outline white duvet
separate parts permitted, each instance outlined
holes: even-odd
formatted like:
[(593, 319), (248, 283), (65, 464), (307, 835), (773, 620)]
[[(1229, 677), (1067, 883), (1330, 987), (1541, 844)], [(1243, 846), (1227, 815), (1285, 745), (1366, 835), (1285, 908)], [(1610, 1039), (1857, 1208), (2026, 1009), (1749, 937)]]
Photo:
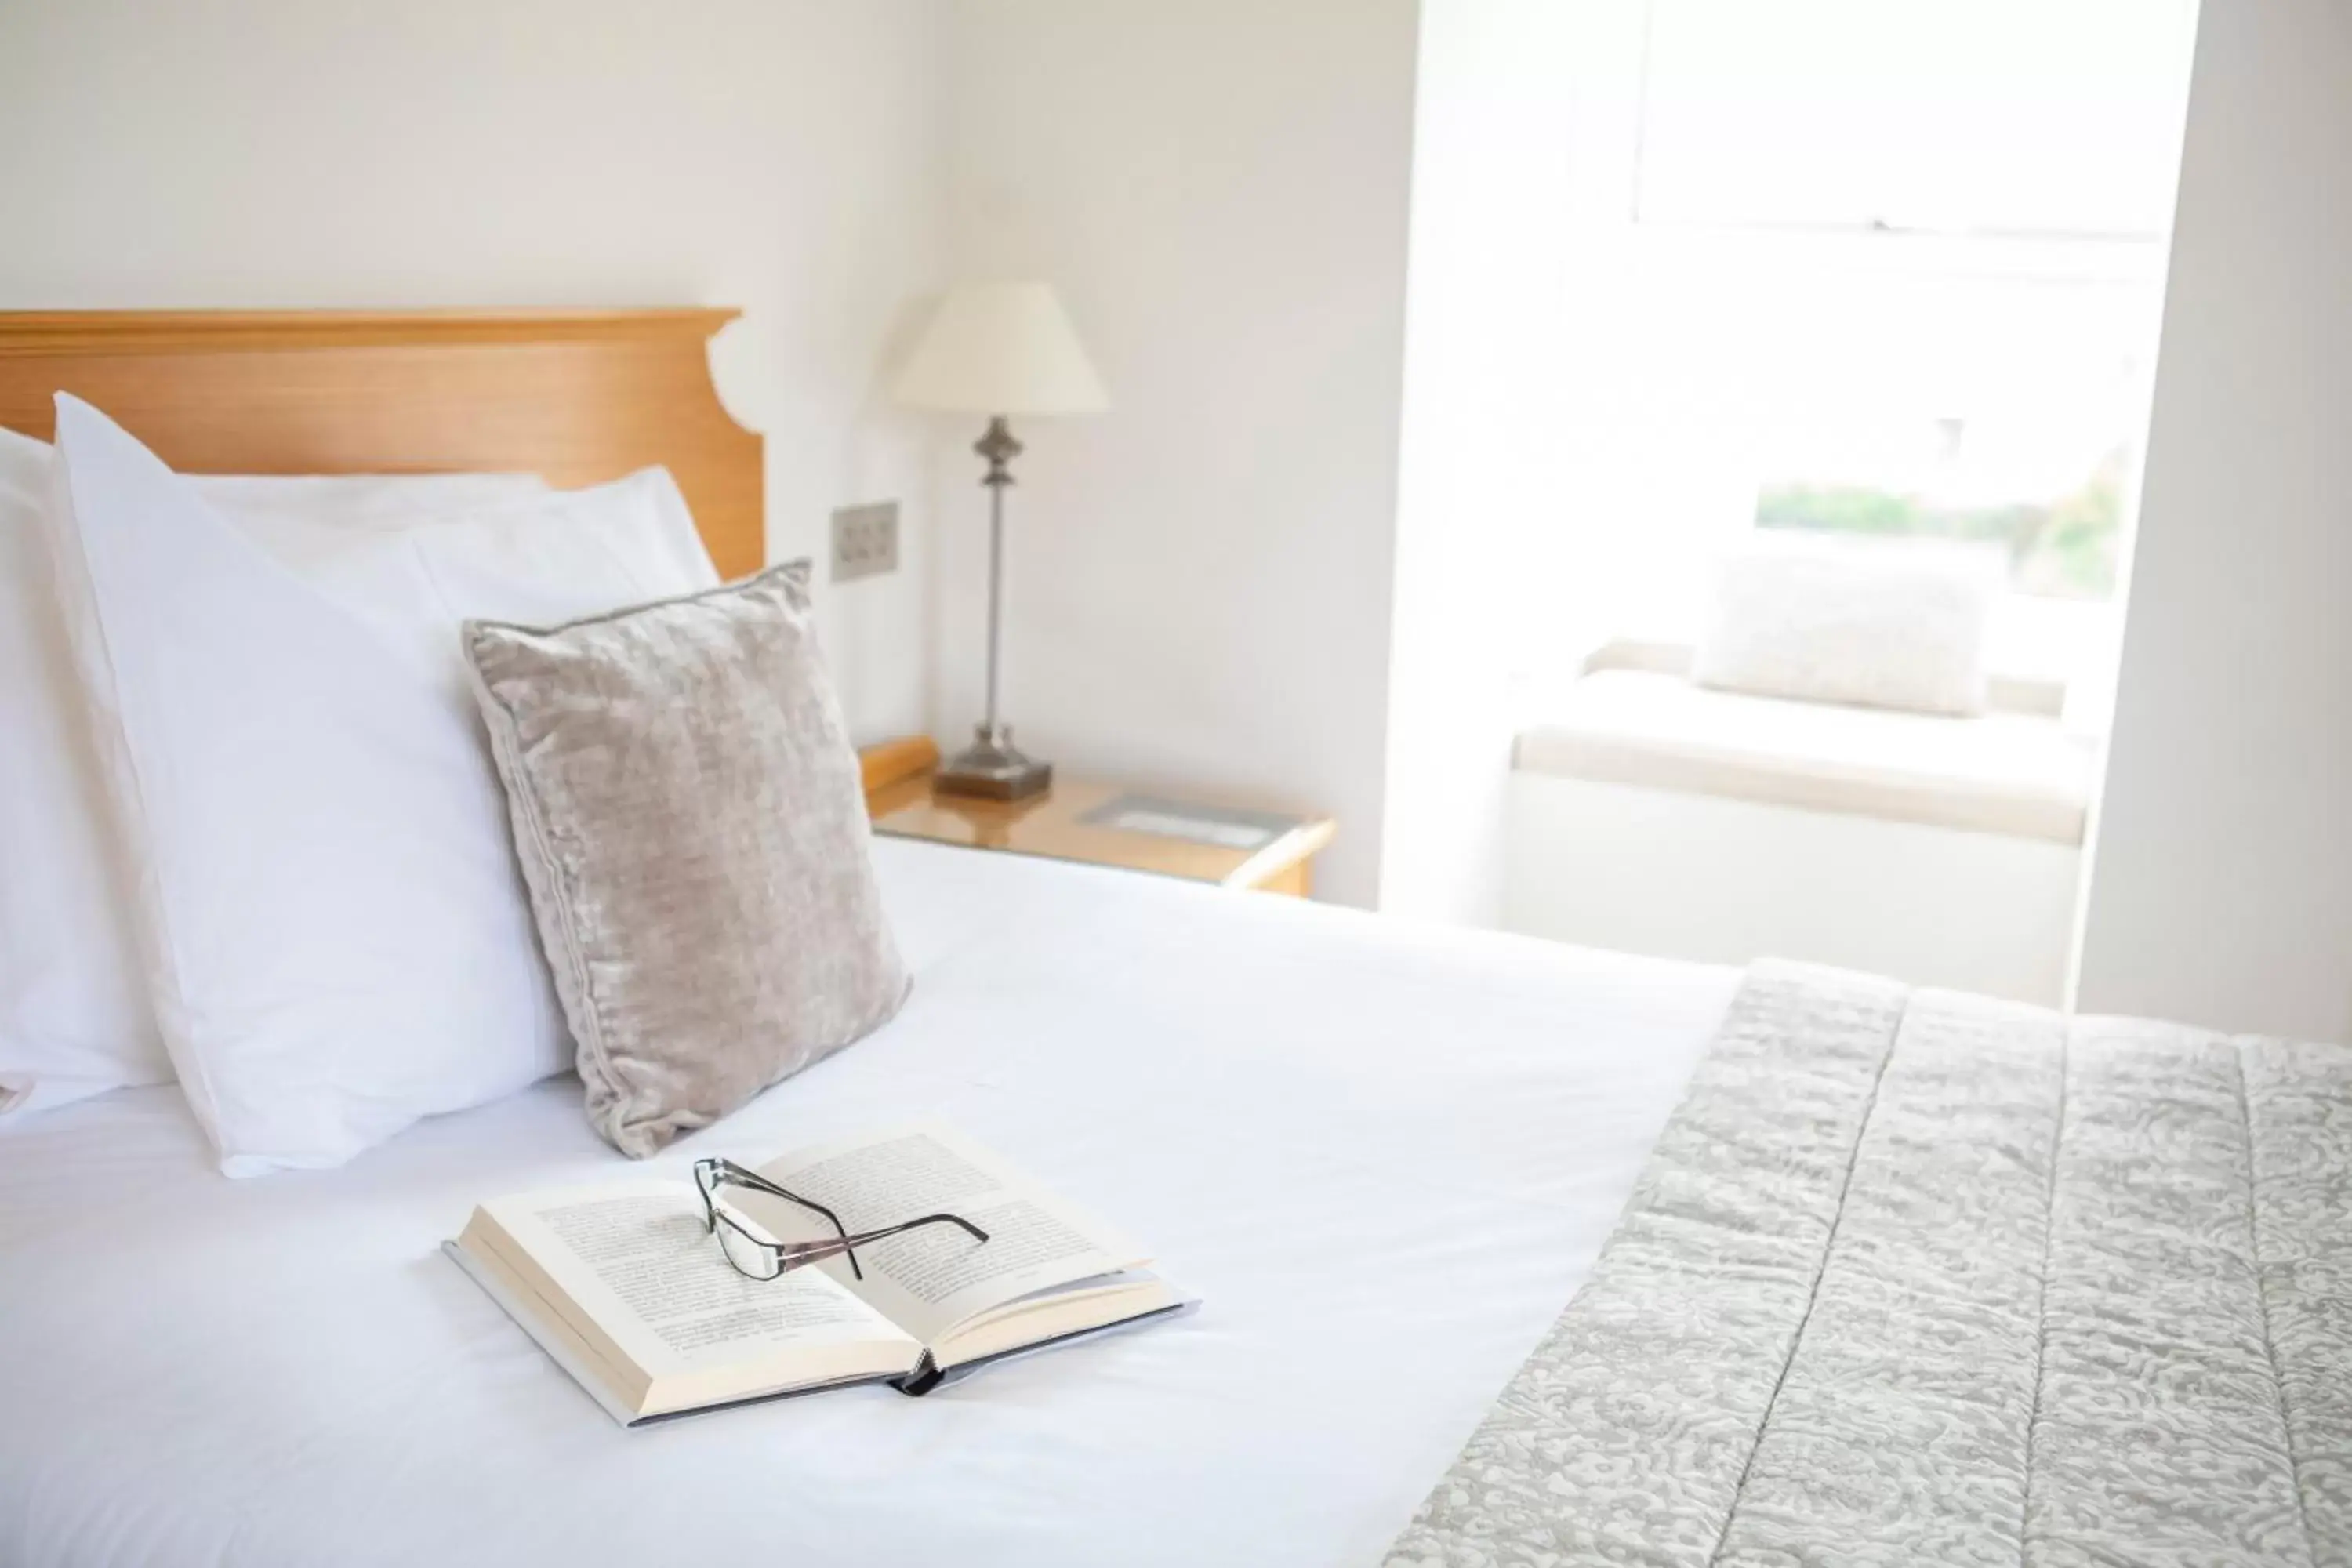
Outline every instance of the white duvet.
[(917, 989), (898, 1021), (652, 1163), (679, 1175), (702, 1152), (753, 1156), (919, 1115), (940, 1115), (1154, 1247), (1163, 1273), (1203, 1300), (1192, 1318), (1003, 1366), (920, 1401), (866, 1387), (629, 1431), (616, 1426), (436, 1248), (480, 1198), (634, 1171), (590, 1134), (569, 1077), (484, 1109), (425, 1122), (340, 1170), (232, 1182), (218, 1175), (175, 1089), (130, 1089), (37, 1118), (0, 1138), (0, 1564), (166, 1565), (822, 1563), (1357, 1563), (1375, 1562), (1581, 1278), (1737, 984), (1734, 973), (1378, 921), (1353, 913), (1140, 877), (887, 840), (876, 851)]

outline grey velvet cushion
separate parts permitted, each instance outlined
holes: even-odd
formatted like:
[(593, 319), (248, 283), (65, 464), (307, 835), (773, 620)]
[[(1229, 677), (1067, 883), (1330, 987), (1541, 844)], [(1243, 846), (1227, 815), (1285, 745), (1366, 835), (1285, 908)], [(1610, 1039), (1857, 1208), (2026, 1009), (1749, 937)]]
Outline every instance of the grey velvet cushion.
[(716, 589), (546, 629), (468, 621), (463, 632), (477, 697), (490, 734), (537, 923), (573, 1037), (591, 1123), (623, 1152), (642, 1158), (877, 1027), (897, 1012), (909, 986), (874, 881), (859, 765), (813, 630), (804, 561)]

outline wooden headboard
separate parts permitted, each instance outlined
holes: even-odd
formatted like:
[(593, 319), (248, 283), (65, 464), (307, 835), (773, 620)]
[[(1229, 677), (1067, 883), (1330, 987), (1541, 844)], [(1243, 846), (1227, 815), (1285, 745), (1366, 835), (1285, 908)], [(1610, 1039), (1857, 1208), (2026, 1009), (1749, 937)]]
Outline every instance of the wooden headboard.
[(679, 484), (719, 571), (731, 578), (764, 565), (762, 440), (727, 415), (710, 381), (705, 342), (738, 313), (725, 309), (656, 309), (526, 312), (170, 311), (0, 312), (0, 425), (47, 439), (54, 428), (52, 394), (67, 390), (100, 407), (182, 471), (257, 473), (536, 472), (561, 488), (602, 482), (658, 462)]

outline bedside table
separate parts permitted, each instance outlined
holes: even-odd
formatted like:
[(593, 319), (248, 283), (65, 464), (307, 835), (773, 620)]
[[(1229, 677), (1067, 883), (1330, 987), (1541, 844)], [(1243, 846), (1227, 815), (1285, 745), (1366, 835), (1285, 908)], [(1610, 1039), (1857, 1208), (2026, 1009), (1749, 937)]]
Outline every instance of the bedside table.
[(1228, 796), (1161, 790), (1058, 775), (1045, 794), (1010, 802), (935, 793), (929, 784), (939, 755), (936, 744), (919, 736), (861, 751), (869, 813), (877, 834), (1112, 867), (1299, 897), (1311, 892), (1311, 861), (1336, 836), (1333, 819), (1310, 813), (1281, 812)]

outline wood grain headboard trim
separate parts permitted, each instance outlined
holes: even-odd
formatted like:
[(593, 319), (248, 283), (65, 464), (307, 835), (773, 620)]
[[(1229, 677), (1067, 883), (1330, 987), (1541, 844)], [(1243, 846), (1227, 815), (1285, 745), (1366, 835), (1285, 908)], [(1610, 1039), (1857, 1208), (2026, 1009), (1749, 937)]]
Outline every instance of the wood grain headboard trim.
[(722, 308), (649, 308), (514, 312), (470, 310), (391, 311), (299, 310), (70, 311), (0, 312), (0, 355), (118, 353), (194, 353), (464, 343), (577, 342), (602, 340), (686, 339), (701, 342), (740, 314)]
[(0, 311), (0, 425), (47, 439), (54, 429), (53, 394), (66, 390), (105, 410), (174, 467), (191, 472), (301, 473), (530, 471), (564, 487), (598, 483), (658, 462), (671, 469), (722, 575), (739, 576), (765, 563), (762, 441), (728, 416), (710, 381), (706, 342), (738, 313), (719, 308), (527, 311)]

